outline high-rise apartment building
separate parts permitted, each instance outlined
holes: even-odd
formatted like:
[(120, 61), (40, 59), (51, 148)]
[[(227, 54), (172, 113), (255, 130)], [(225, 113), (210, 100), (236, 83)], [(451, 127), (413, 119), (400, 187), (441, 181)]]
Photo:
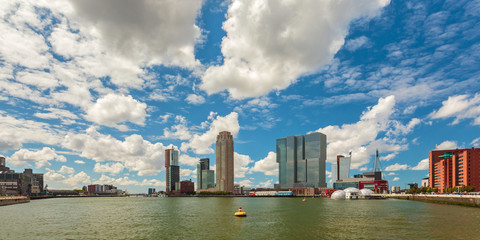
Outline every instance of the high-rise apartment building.
[(214, 178), (214, 171), (210, 169), (209, 162), (209, 158), (202, 158), (197, 165), (197, 190), (200, 189), (204, 189), (213, 188), (215, 187)]
[(474, 186), (476, 191), (480, 190), (480, 148), (473, 148), (469, 149), (441, 150), (429, 151), (429, 186), (432, 188), (438, 188), (440, 192), (444, 192), (444, 188), (449, 188), (465, 186)]
[(165, 152), (165, 157), (166, 179), (166, 192), (168, 193), (173, 191), (176, 190), (176, 183), (179, 182), (180, 178), (180, 169), (178, 165), (178, 151), (174, 149), (173, 150), (173, 146), (172, 149), (166, 149)]
[(234, 146), (233, 137), (229, 131), (223, 131), (218, 134), (216, 142), (216, 187), (217, 191), (225, 191), (234, 192)]
[(279, 183), (276, 187), (284, 188), (301, 187), (326, 187), (325, 172), (326, 150), (326, 135), (321, 133), (316, 132), (304, 136), (302, 135), (291, 136), (282, 138), (276, 140), (276, 160), (279, 164)]

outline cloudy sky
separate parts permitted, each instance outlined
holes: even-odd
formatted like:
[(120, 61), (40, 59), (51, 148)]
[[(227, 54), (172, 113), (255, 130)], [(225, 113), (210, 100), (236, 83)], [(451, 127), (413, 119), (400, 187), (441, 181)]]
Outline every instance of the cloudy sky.
[(45, 174), (45, 181), (52, 188), (70, 189), (93, 183), (112, 184), (132, 192), (146, 192), (148, 187), (165, 188), (164, 149), (173, 146), (180, 150), (181, 179), (196, 179), (195, 168), (199, 158), (209, 157), (215, 165), (215, 138), (219, 131), (228, 130), (235, 136), (235, 181), (250, 187), (272, 187), (278, 180), (278, 166), (275, 160), (275, 139), (282, 137), (318, 131), (327, 134), (327, 181), (330, 181), (331, 163), (337, 154), (352, 152), (352, 175), (373, 168), (374, 150), (379, 149), (386, 179), (393, 185), (404, 187), (406, 183), (418, 182), (428, 174), (428, 152), (435, 149), (480, 147), (480, 1), (320, 0), (299, 1), (261, 0), (216, 1), (212, 0), (158, 1), (142, 0), (4, 1), (0, 6), (0, 153), (6, 157), (8, 166), (19, 172), (28, 167)]

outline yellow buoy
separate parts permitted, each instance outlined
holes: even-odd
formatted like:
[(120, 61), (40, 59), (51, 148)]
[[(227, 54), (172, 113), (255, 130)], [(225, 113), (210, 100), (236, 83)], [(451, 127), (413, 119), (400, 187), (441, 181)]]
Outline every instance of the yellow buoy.
[(236, 211), (234, 215), (238, 217), (245, 217), (247, 216), (246, 212), (242, 211), (242, 207), (239, 207), (239, 210), (237, 212)]

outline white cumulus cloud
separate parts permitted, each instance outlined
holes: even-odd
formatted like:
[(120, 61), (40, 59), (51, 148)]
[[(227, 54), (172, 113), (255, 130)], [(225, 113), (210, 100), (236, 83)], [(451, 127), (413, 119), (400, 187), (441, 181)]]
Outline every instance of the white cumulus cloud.
[(395, 164), (388, 166), (385, 168), (385, 171), (392, 171), (407, 170), (408, 166), (407, 164), (403, 164), (395, 163)]
[(96, 163), (94, 167), (93, 171), (99, 173), (109, 173), (113, 175), (117, 175), (119, 173), (123, 171), (124, 167), (122, 163), (117, 162), (115, 163), (108, 163), (104, 164)]
[(422, 160), (416, 165), (418, 166), (412, 167), (411, 166), (410, 170), (428, 170), (429, 168), (429, 159), (427, 158)]
[(323, 65), (329, 63), (335, 54), (341, 47), (348, 32), (349, 25), (352, 20), (363, 17), (372, 17), (379, 13), (381, 8), (389, 4), (390, 0), (357, 0), (335, 1), (277, 1), (257, 0), (253, 1), (241, 0), (234, 0), (229, 6), (226, 20), (222, 25), (228, 36), (223, 38), (221, 48), (224, 59), (223, 65), (209, 67), (203, 75), (201, 88), (209, 94), (227, 90), (232, 98), (241, 98), (261, 96), (275, 89), (279, 90), (287, 87), (299, 77), (316, 72)]
[(65, 174), (74, 174), (75, 172), (75, 170), (73, 168), (63, 165), (58, 172), (58, 173)]
[(94, 104), (87, 110), (86, 119), (99, 124), (120, 128), (121, 126), (117, 125), (117, 123), (126, 122), (128, 121), (142, 126), (144, 125), (146, 114), (145, 110), (147, 105), (138, 101), (134, 99), (130, 96), (126, 96), (113, 94), (109, 94), (98, 99), (96, 103)]
[(71, 133), (66, 135), (62, 145), (66, 148), (79, 152), (80, 156), (91, 159), (98, 162), (109, 161), (115, 161), (120, 162), (128, 169), (132, 171), (138, 171), (138, 175), (142, 176), (158, 174), (164, 167), (164, 156), (165, 146), (161, 143), (154, 143), (144, 140), (142, 136), (135, 134), (128, 136), (122, 141), (115, 138), (110, 135), (105, 135), (98, 132), (95, 127), (89, 127), (84, 134), (75, 134)]
[(456, 141), (451, 141), (447, 140), (437, 145), (436, 146), (436, 150), (445, 150), (454, 149), (458, 148), (458, 145)]
[(113, 54), (121, 56), (126, 59), (132, 59), (135, 63), (147, 65), (156, 64), (171, 65), (191, 68), (199, 64), (194, 55), (194, 45), (200, 40), (201, 30), (196, 24), (196, 19), (202, 5), (202, 1), (198, 0), (174, 1), (159, 1), (139, 0), (135, 2), (110, 0), (104, 1), (87, 0), (85, 1), (71, 1), (77, 19), (82, 23), (97, 30), (104, 46)]
[(248, 165), (252, 162), (253, 162), (249, 156), (247, 155), (240, 154), (236, 152), (234, 152), (234, 164), (235, 174), (235, 178), (241, 178), (245, 177), (245, 175), (249, 170), (249, 169)]
[(185, 152), (190, 149), (196, 154), (210, 154), (215, 152), (210, 146), (215, 143), (217, 135), (222, 131), (229, 131), (235, 139), (240, 129), (240, 126), (238, 122), (238, 115), (236, 112), (232, 112), (224, 117), (218, 115), (215, 119), (215, 113), (211, 113), (209, 117), (210, 122), (204, 122), (203, 125), (210, 127), (205, 133), (201, 134), (194, 134), (188, 142), (183, 142), (180, 149)]
[(189, 103), (192, 104), (197, 105), (205, 103), (205, 98), (203, 96), (194, 94), (189, 94), (185, 100)]
[(402, 136), (409, 133), (418, 122), (414, 118), (406, 126), (396, 120), (391, 119), (392, 115), (395, 111), (395, 98), (393, 95), (384, 98), (380, 98), (377, 105), (370, 107), (363, 113), (358, 122), (351, 124), (343, 124), (342, 126), (332, 125), (316, 130), (327, 135), (327, 160), (331, 162), (335, 161), (336, 155), (352, 153), (352, 157), (351, 168), (355, 169), (368, 163), (377, 148), (381, 154), (389, 153), (385, 156), (386, 160), (393, 159), (399, 151), (406, 150), (408, 146), (404, 141)]
[(471, 99), (469, 95), (461, 95), (451, 96), (446, 100), (442, 102), (442, 107), (436, 111), (432, 112), (429, 116), (433, 119), (440, 119), (453, 117), (455, 118), (452, 124), (457, 124), (461, 120), (470, 118), (474, 119), (473, 125), (480, 125), (480, 94), (475, 94)]
[(255, 162), (254, 166), (249, 170), (252, 172), (262, 172), (266, 175), (271, 176), (277, 176), (278, 174), (278, 164), (276, 161), (276, 153), (273, 152), (269, 152), (267, 156), (265, 158)]
[(53, 160), (61, 162), (66, 162), (66, 158), (62, 155), (57, 154), (53, 148), (45, 147), (40, 150), (36, 150), (31, 151), (27, 149), (21, 149), (11, 155), (11, 157), (7, 159), (9, 163), (13, 166), (30, 166), (30, 163), (35, 163), (36, 168), (40, 168), (51, 165), (49, 161)]

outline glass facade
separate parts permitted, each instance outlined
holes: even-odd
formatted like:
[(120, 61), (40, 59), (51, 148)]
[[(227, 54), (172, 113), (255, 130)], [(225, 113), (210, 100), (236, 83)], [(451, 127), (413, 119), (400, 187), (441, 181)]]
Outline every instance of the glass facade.
[(299, 186), (326, 187), (325, 176), (326, 146), (326, 135), (319, 133), (312, 133), (305, 136), (300, 135), (281, 138), (277, 140), (277, 161), (279, 164), (279, 187), (284, 188)]
[(320, 169), (321, 161), (320, 162), (318, 158), (314, 158), (312, 159), (308, 159), (306, 160), (307, 164), (307, 170), (308, 168), (307, 175), (307, 183), (315, 185), (321, 183), (321, 178), (320, 180), (321, 173)]
[(350, 187), (359, 188), (359, 183), (357, 182), (334, 182), (333, 184), (333, 188), (336, 189), (345, 189)]
[(287, 137), (287, 146), (286, 150), (287, 156), (286, 162), (287, 160), (287, 183), (288, 185), (292, 185), (295, 183), (296, 177), (296, 143), (295, 139), (296, 140), (295, 136), (289, 136), (291, 137)]
[(276, 150), (276, 159), (278, 164), (279, 162), (279, 184), (285, 184), (287, 183), (286, 178), (287, 174), (286, 161), (286, 138), (280, 138), (282, 139), (277, 139)]
[(340, 157), (339, 160), (340, 169), (339, 174), (339, 179), (341, 180), (349, 177), (350, 166), (351, 162), (351, 157)]
[(202, 189), (214, 188), (215, 187), (214, 180), (214, 171), (212, 170), (202, 170)]
[(297, 160), (297, 178), (295, 182), (302, 183), (307, 182), (307, 160)]

